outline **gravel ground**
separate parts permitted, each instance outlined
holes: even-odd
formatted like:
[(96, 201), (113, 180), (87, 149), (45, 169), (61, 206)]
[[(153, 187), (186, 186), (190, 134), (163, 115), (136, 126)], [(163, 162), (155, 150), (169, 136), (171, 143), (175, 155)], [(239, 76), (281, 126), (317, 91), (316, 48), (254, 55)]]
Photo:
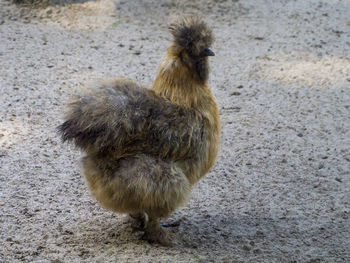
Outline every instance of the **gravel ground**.
[[(264, 0), (258, 1), (162, 0), (127, 1), (109, 0), (75, 3), (41, 9), (18, 8), (4, 0), (0, 0), (0, 204), (0, 262), (350, 262), (350, 0)], [(212, 27), (216, 37), (210, 84), (219, 104), (222, 124), (222, 143), (216, 167), (195, 187), (190, 202), (166, 221), (181, 220), (181, 225), (171, 230), (177, 234), (179, 244), (169, 249), (140, 241), (141, 232), (133, 232), (125, 215), (115, 214), (100, 207), (90, 195), (80, 172), (79, 159), (81, 154), (70, 145), (62, 144), (54, 128), (62, 121), (62, 112), (69, 97), (99, 79), (125, 75), (150, 86), (171, 38), (166, 28), (169, 13), (200, 13)]]

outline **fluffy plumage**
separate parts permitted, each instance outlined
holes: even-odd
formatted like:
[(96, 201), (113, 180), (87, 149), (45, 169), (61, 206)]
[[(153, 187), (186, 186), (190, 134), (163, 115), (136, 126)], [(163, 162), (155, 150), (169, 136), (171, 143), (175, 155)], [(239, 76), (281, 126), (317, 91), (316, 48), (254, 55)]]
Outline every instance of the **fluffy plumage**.
[(73, 140), (76, 146), (89, 153), (100, 156), (109, 156), (117, 159), (138, 154), (145, 154), (155, 157), (176, 160), (187, 158), (196, 154), (196, 145), (200, 145), (203, 122), (202, 116), (193, 109), (177, 105), (156, 95), (154, 91), (147, 89), (128, 79), (119, 79), (116, 81), (102, 84), (96, 89), (91, 90), (88, 94), (81, 95), (75, 98), (69, 103), (66, 121), (60, 127), (64, 140)]
[(180, 47), (187, 50), (191, 55), (197, 56), (206, 48), (210, 47), (214, 40), (211, 29), (207, 26), (205, 22), (196, 16), (185, 16), (180, 18), (175, 18), (169, 25), (169, 30), (174, 38), (174, 43)]
[(185, 50), (192, 61), (194, 65), (194, 70), (197, 71), (199, 78), (204, 82), (208, 80), (209, 70), (208, 64), (206, 60), (206, 56), (205, 52), (207, 48), (211, 46), (214, 40), (211, 29), (206, 25), (206, 23), (197, 16), (185, 16), (183, 17), (174, 19), (169, 26), (169, 30), (174, 38), (174, 44), (179, 48)]
[(207, 83), (209, 69), (207, 56), (214, 54), (209, 48), (213, 40), (210, 30), (204, 22), (196, 17), (184, 16), (171, 23), (169, 27), (174, 39), (159, 69), (158, 74), (150, 90), (128, 79), (118, 79), (114, 82), (104, 83), (86, 93), (73, 98), (68, 105), (64, 123), (59, 127), (63, 140), (72, 142), (86, 153), (83, 162), (84, 173), (93, 196), (106, 208), (118, 212), (132, 214), (141, 220), (150, 219), (145, 221), (145, 239), (167, 245), (172, 241), (169, 235), (158, 223), (159, 218), (168, 216), (188, 200), (192, 186), (207, 173), (214, 163), (218, 151), (220, 128), (218, 109)]

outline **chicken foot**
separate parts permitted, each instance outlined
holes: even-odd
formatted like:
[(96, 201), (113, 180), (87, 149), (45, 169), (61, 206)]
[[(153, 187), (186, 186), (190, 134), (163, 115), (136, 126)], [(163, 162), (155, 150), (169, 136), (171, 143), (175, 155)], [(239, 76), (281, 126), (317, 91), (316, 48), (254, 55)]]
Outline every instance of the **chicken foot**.
[(164, 246), (173, 246), (174, 234), (171, 233), (165, 230), (159, 223), (157, 218), (151, 217), (150, 217), (148, 222), (144, 230), (145, 232), (143, 236), (142, 235), (142, 239), (146, 240), (150, 243), (157, 243)]

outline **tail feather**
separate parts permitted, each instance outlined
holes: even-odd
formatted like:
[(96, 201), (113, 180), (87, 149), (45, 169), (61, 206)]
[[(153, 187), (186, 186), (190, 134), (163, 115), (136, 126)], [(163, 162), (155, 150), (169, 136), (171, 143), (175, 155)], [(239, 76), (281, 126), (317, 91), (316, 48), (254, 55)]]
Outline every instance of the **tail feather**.
[(182, 158), (195, 155), (195, 150), (200, 148), (203, 129), (202, 119), (197, 111), (174, 104), (158, 96), (151, 90), (142, 87), (131, 81), (118, 80), (110, 85), (102, 85), (88, 93), (77, 97), (69, 103), (64, 123), (58, 127), (63, 140), (72, 142), (79, 148), (91, 154), (97, 154), (105, 156), (111, 154), (114, 158), (118, 158), (141, 153), (164, 158), (172, 157), (174, 159)]
[(66, 121), (58, 127), (58, 130), (61, 135), (63, 141), (73, 141), (76, 146), (82, 149), (87, 149), (89, 145), (91, 145), (95, 144), (98, 139), (100, 134), (106, 134), (106, 127), (95, 127), (88, 129), (82, 127), (77, 124), (74, 120), (71, 119)]
[(128, 80), (121, 79), (113, 83), (103, 84), (91, 92), (74, 98), (68, 105), (65, 120), (61, 125), (57, 127), (63, 141), (68, 141), (72, 142), (79, 148), (83, 150), (91, 150), (99, 152), (103, 152), (119, 146), (124, 143), (131, 131), (129, 130), (130, 126), (128, 123), (130, 115), (130, 110), (125, 106), (128, 94), (125, 89), (131, 90), (136, 87), (140, 88), (137, 84)]

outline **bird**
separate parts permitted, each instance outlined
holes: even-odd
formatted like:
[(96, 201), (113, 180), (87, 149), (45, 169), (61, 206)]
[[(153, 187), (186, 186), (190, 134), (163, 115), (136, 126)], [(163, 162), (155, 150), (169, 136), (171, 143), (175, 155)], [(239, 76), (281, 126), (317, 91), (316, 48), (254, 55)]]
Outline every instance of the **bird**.
[(131, 79), (120, 77), (110, 81), (102, 81), (82, 94), (74, 96), (67, 105), (63, 122), (58, 128), (63, 140), (71, 142), (86, 154), (82, 159), (82, 168), (89, 190), (102, 207), (115, 212), (128, 214), (138, 222), (144, 233), (142, 237), (149, 242), (167, 246), (173, 245), (175, 237), (160, 224), (160, 220), (168, 217), (188, 201), (193, 187), (215, 165), (220, 143), (220, 121), (218, 107), (208, 83), (209, 73), (209, 57), (216, 55), (210, 48), (214, 40), (213, 32), (203, 19), (194, 15), (182, 15), (172, 19), (168, 25), (172, 40), (159, 67), (157, 75), (151, 87), (146, 87)]

